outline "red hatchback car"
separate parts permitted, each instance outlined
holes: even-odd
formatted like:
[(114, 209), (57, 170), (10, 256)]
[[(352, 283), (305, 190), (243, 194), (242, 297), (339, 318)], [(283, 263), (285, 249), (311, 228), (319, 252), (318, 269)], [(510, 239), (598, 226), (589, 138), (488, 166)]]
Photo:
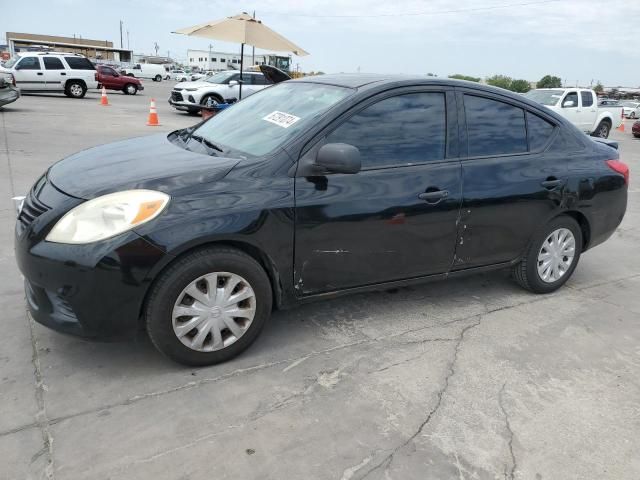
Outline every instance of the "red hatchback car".
[(124, 94), (135, 95), (138, 91), (142, 91), (144, 88), (139, 79), (119, 74), (116, 70), (111, 67), (102, 65), (97, 65), (96, 68), (98, 76), (98, 80), (100, 84), (104, 85), (106, 89), (122, 91)]

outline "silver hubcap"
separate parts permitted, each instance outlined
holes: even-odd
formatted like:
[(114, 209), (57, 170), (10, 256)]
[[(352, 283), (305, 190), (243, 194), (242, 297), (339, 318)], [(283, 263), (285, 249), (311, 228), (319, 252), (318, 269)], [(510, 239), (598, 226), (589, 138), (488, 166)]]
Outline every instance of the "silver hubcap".
[(561, 228), (551, 233), (543, 243), (538, 255), (537, 262), (537, 269), (539, 277), (546, 283), (552, 283), (560, 279), (569, 269), (573, 261), (575, 254), (575, 239), (571, 231), (565, 228)]
[(70, 91), (74, 96), (78, 96), (82, 95), (82, 89), (79, 85), (75, 84), (70, 87)]
[(174, 333), (183, 344), (193, 350), (205, 352), (217, 351), (227, 347), (236, 342), (249, 328), (255, 316), (256, 304), (255, 294), (249, 283), (241, 276), (226, 272), (215, 272), (203, 276), (190, 283), (179, 295), (172, 312), (172, 322)]
[(129, 94), (132, 94), (136, 92), (136, 88), (133, 86), (131, 85), (127, 87), (127, 90)]
[(218, 104), (218, 102), (212, 97), (207, 97), (205, 105), (208, 107), (212, 107)]

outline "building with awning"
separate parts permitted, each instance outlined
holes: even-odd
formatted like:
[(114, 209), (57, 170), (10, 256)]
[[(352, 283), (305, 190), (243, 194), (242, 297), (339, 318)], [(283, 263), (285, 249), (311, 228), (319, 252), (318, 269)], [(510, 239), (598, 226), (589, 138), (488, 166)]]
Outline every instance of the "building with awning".
[(6, 38), (11, 56), (15, 56), (21, 52), (40, 51), (56, 51), (82, 54), (88, 58), (98, 61), (132, 62), (132, 51), (128, 49), (114, 47), (113, 42), (105, 40), (95, 40), (79, 37), (66, 37), (36, 34), (10, 32), (6, 32)]

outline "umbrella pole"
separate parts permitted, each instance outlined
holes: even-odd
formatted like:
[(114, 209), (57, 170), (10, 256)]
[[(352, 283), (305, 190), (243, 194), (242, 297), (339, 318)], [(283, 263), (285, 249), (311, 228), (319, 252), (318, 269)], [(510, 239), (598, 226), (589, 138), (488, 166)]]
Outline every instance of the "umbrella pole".
[(242, 97), (242, 89), (243, 81), (242, 83), (243, 65), (244, 44), (245, 43), (241, 43), (241, 55), (240, 72), (239, 93), (239, 97), (238, 101), (240, 101)]

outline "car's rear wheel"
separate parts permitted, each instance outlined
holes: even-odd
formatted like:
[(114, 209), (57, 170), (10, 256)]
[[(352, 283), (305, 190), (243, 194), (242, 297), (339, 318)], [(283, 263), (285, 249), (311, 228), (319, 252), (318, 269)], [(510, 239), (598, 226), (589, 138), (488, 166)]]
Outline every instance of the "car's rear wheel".
[(592, 135), (596, 137), (603, 138), (608, 138), (610, 132), (611, 126), (611, 125), (608, 121), (604, 120), (602, 120)]
[(537, 293), (549, 293), (558, 289), (570, 278), (578, 263), (582, 249), (583, 241), (581, 228), (573, 218), (566, 215), (562, 215), (552, 220), (535, 234), (521, 262), (513, 267), (513, 275), (516, 281), (524, 288)]
[(159, 74), (154, 77), (154, 81), (159, 82), (163, 81), (162, 80), (161, 74), (160, 76)]
[(137, 93), (138, 89), (136, 85), (131, 83), (127, 83), (123, 89), (124, 93), (128, 95), (134, 95)]
[(65, 85), (65, 95), (72, 98), (77, 98), (79, 99), (84, 97), (86, 93), (87, 89), (86, 85), (82, 82), (72, 80)]
[(187, 79), (183, 77), (183, 78), (180, 79), (180, 82), (184, 82), (188, 80)]
[(155, 346), (168, 357), (180, 363), (197, 366), (215, 364), (232, 358), (247, 348), (257, 337), (271, 312), (272, 300), (271, 286), (266, 272), (253, 258), (238, 250), (220, 247), (197, 250), (179, 259), (164, 272), (154, 285), (146, 303), (145, 317), (148, 334)]

